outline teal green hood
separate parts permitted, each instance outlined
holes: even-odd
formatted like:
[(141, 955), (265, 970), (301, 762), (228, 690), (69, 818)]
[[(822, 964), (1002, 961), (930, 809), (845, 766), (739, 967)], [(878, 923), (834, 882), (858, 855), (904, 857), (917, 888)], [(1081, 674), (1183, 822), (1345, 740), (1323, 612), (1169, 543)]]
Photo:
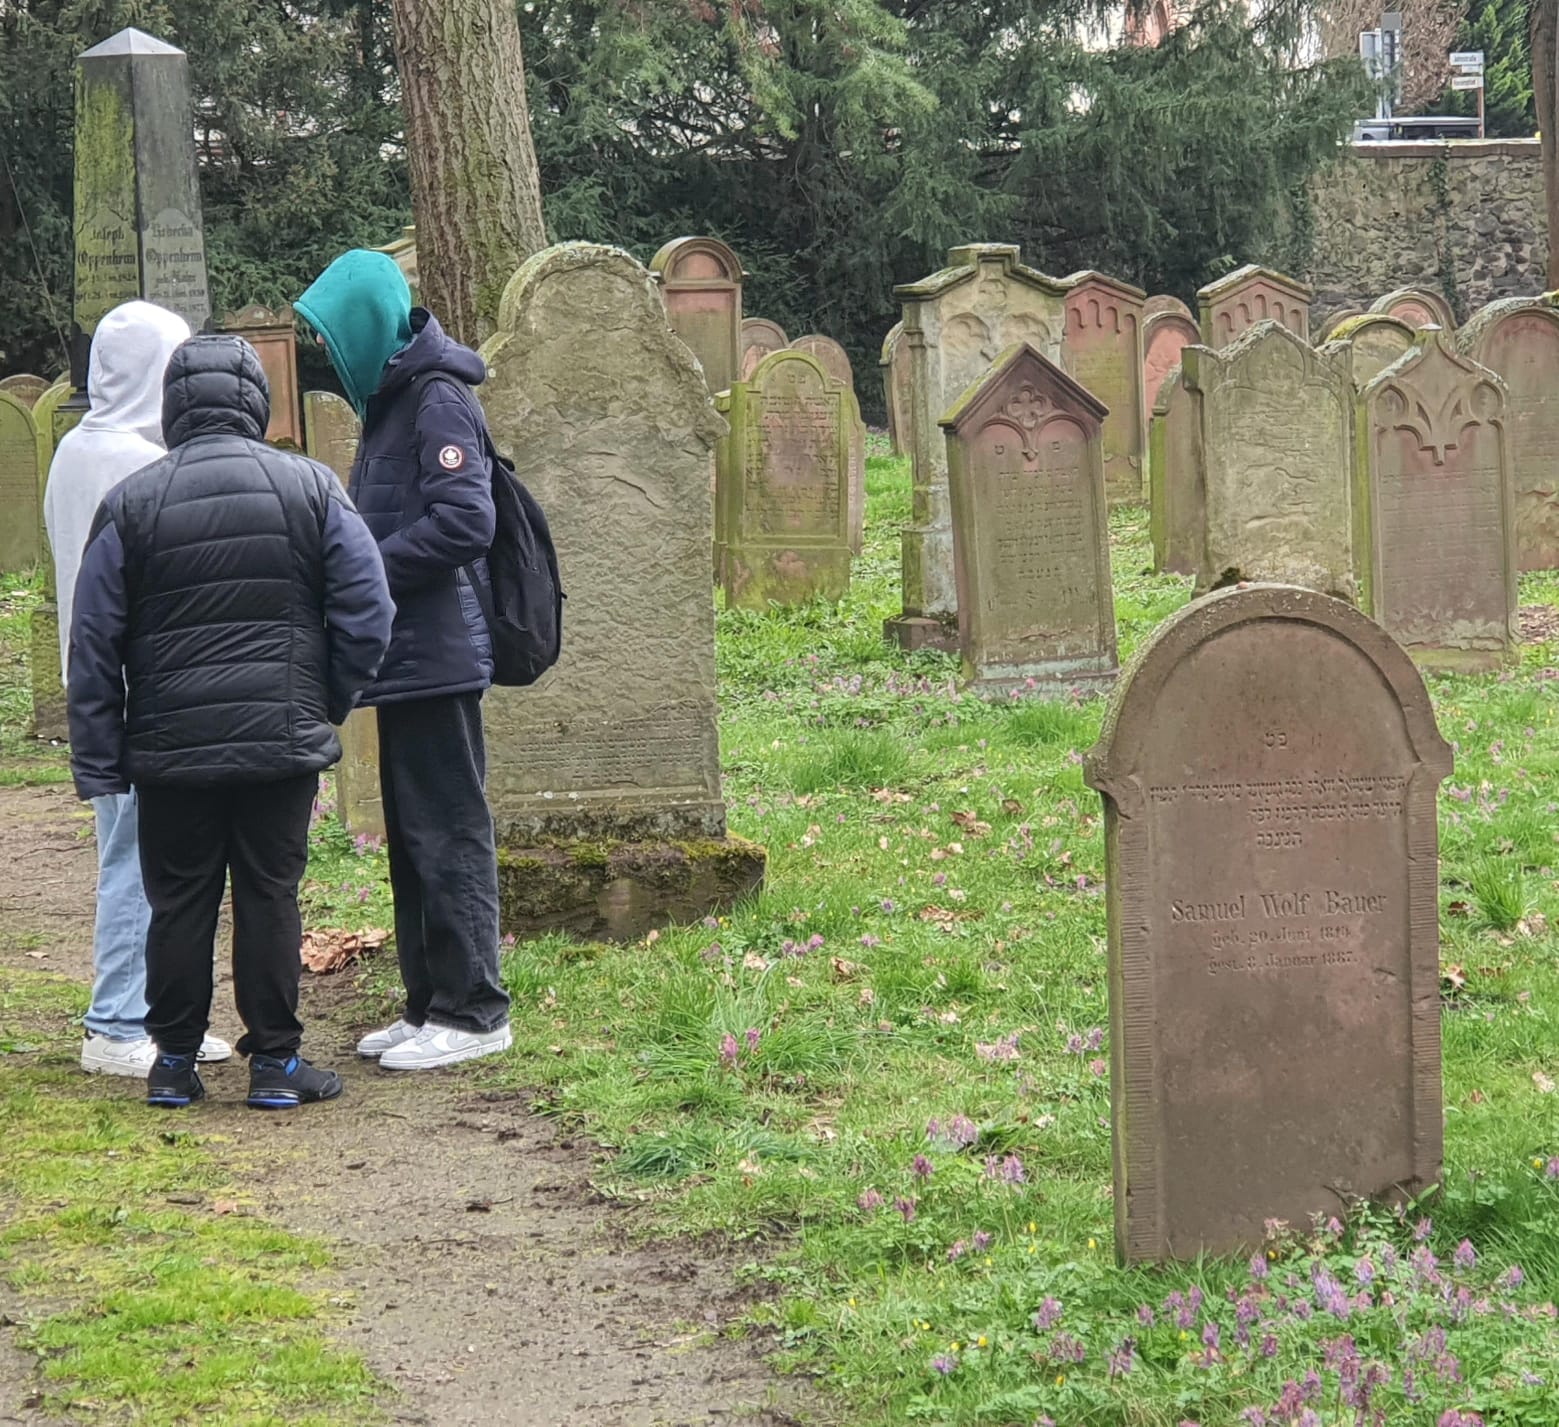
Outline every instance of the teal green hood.
[(378, 387), (388, 362), (412, 340), (410, 287), (398, 266), (384, 253), (358, 249), (350, 251), (335, 260), (293, 305), (295, 310), (324, 340), (327, 353), (348, 397), (360, 417), (365, 417), (368, 401)]

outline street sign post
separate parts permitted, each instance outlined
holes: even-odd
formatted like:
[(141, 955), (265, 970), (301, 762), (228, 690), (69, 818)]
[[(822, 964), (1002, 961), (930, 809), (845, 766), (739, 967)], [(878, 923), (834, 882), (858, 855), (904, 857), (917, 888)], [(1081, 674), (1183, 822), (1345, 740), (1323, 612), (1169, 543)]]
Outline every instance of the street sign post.
[(1455, 72), (1451, 77), (1451, 87), (1453, 91), (1470, 91), (1478, 93), (1479, 138), (1485, 137), (1485, 56), (1483, 50), (1452, 52), (1449, 57), (1451, 66)]

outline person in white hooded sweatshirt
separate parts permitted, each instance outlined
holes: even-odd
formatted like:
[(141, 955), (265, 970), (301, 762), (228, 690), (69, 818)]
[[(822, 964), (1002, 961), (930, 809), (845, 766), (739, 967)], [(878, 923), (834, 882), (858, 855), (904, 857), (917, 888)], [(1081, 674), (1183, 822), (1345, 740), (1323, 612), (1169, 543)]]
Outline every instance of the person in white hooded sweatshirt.
[[(166, 455), (162, 429), (163, 375), (174, 350), (192, 336), (186, 322), (171, 311), (141, 300), (119, 306), (102, 318), (93, 335), (88, 372), (89, 413), (59, 443), (50, 466), (44, 502), (45, 521), (56, 570), (62, 669), (68, 675), (70, 630), (76, 582), (95, 515), (105, 496), (126, 477)], [(81, 1059), (86, 1072), (145, 1078), (158, 1053), (143, 1024), (147, 1012), (145, 950), (150, 914), (140, 868), (136, 793), (93, 798), (99, 866), (94, 941), (94, 982)], [(201, 1060), (224, 1060), (233, 1053), (226, 1043), (209, 1035), (201, 1047)]]

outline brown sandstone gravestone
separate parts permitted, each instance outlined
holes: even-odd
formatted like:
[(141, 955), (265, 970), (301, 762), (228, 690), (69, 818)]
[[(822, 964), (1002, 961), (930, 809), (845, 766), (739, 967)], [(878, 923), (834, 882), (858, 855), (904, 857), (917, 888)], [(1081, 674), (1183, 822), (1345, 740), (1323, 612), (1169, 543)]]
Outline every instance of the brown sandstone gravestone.
[(773, 351), (782, 350), (790, 345), (788, 337), (783, 328), (768, 319), (756, 318), (744, 318), (741, 325), (742, 352), (739, 373), (740, 380), (746, 380), (762, 359)]
[(848, 590), (850, 575), (850, 425), (852, 410), (848, 389), (830, 377), (815, 358), (793, 349), (765, 357), (751, 377), (720, 397), (718, 407), (729, 420), (729, 433), (719, 441), (717, 459), (723, 545), (717, 558), (728, 606), (755, 609), (800, 603), (816, 597), (835, 601)]
[(1198, 291), (1202, 341), (1215, 349), (1223, 347), (1256, 323), (1267, 320), (1276, 321), (1307, 341), (1309, 337), (1309, 305), (1313, 294), (1311, 289), (1280, 273), (1254, 265), (1247, 265)]
[(650, 268), (660, 285), (667, 317), (673, 330), (693, 350), (701, 365), (711, 394), (727, 390), (738, 378), (741, 367), (744, 271), (734, 252), (724, 243), (711, 237), (684, 237), (666, 244), (651, 261)]
[(850, 418), (850, 483), (849, 498), (850, 546), (853, 554), (860, 555), (864, 539), (865, 497), (866, 430), (855, 389), (852, 364), (846, 351), (836, 340), (819, 334), (806, 334), (789, 344), (790, 349), (807, 353), (816, 358), (830, 377), (841, 384), (849, 394)]
[[(379, 756), (376, 713), (369, 709), (356, 709), (338, 730), (343, 752), (335, 773), (337, 812), (344, 826), (354, 835), (385, 836), (385, 828), (379, 770)], [(360, 424), (350, 404), (332, 392), (311, 391), (304, 394), (302, 403), (306, 454), (331, 468), (344, 487), (349, 484), (360, 433)]]
[(34, 407), (40, 397), (47, 391), (51, 384), (48, 380), (34, 374), (20, 373), (0, 379), (0, 392), (7, 393), (15, 397), (30, 409)]
[(1354, 390), (1346, 364), (1337, 356), (1317, 353), (1301, 338), (1275, 322), (1265, 321), (1247, 330), (1220, 351), (1193, 345), (1183, 352), (1183, 384), (1199, 397), (1203, 520), (1197, 554), (1196, 587), (1199, 593), (1234, 583), (1260, 581), (1297, 585), (1349, 600), (1357, 599), (1352, 504), (1351, 425)]
[(1170, 371), (1179, 366), (1183, 349), (1187, 346), (1201, 342), (1200, 330), (1193, 319), (1174, 312), (1162, 311), (1144, 319), (1144, 342), (1143, 375), (1144, 397), (1150, 412), (1157, 403), (1160, 390)]
[(1510, 446), (1514, 488), (1517, 558), (1520, 570), (1559, 569), (1559, 312), (1545, 299), (1511, 299), (1495, 302), (1476, 314), (1457, 335), (1456, 347), (1464, 355), (1501, 376), (1507, 392), (1506, 427)]
[(1194, 321), (1196, 316), (1189, 307), (1179, 298), (1165, 294), (1158, 294), (1147, 298), (1143, 306), (1143, 316), (1144, 324), (1150, 318), (1164, 314), (1173, 314)]
[(1122, 1263), (1186, 1259), (1261, 1245), (1269, 1219), (1303, 1229), (1317, 1215), (1343, 1214), (1355, 1197), (1402, 1201), (1438, 1181), (1442, 1151), (1436, 794), (1453, 765), (1418, 670), (1382, 629), (1346, 603), (1297, 588), (1261, 585), (1221, 592), (1188, 606), (1159, 628), (1120, 680), (1084, 778), (1104, 796), (1107, 870), (1116, 1250)]
[(947, 267), (918, 282), (894, 289), (904, 307), (904, 338), (910, 370), (910, 421), (906, 439), (912, 462), (913, 495), (912, 524), (902, 535), (903, 614), (886, 622), (885, 634), (905, 648), (957, 649), (957, 609), (944, 436), (938, 424), (943, 414), (1007, 347), (1026, 341), (1051, 360), (1059, 363), (1065, 326), (1065, 284), (1021, 263), (1016, 245), (972, 244), (950, 250)]
[(1356, 318), (1365, 315), (1361, 309), (1353, 308), (1346, 308), (1332, 315), (1322, 337), (1323, 342), (1331, 341), (1337, 338), (1339, 329), (1343, 324)]
[(1083, 271), (1066, 278), (1064, 365), (1073, 378), (1107, 408), (1103, 426), (1105, 487), (1110, 506), (1141, 505), (1146, 495), (1147, 416), (1144, 395), (1142, 308), (1147, 295), (1139, 289), (1098, 272)]
[(1518, 641), (1513, 487), (1503, 385), (1495, 373), (1450, 351), (1439, 328), (1421, 329), (1414, 350), (1378, 376), (1359, 394), (1356, 421), (1359, 527), (1368, 558), (1359, 563), (1364, 607), (1422, 664), (1462, 670), (1495, 670), (1508, 662)]
[(712, 519), (708, 477), (712, 448), (724, 429), (691, 351), (669, 330), (652, 275), (626, 252), (591, 244), (566, 244), (540, 252), (521, 267), (504, 292), (496, 334), (481, 349), (492, 376), (480, 389), (496, 442), (548, 514), (566, 593), (562, 658), (536, 685), (493, 690), (486, 701), (490, 796), (500, 839), (501, 903), (505, 928), (521, 936), (562, 928), (583, 937), (635, 938), (657, 924), (699, 917), (759, 885), (763, 850), (726, 835), (717, 735), (713, 605), (708, 588)]
[(884, 387), (884, 397), (890, 446), (893, 455), (900, 458), (907, 453), (910, 421), (910, 372), (902, 322), (898, 322), (887, 334), (881, 350), (880, 366)]
[(292, 308), (286, 305), (274, 310), (259, 304), (252, 304), (224, 318), (223, 328), (249, 341), (259, 357), (271, 391), (271, 418), (265, 437), (266, 441), (302, 449), (304, 440), (303, 417), (299, 387), (297, 345)]
[(1431, 326), (1435, 326), (1449, 333), (1455, 331), (1456, 325), (1455, 317), (1450, 305), (1442, 295), (1429, 289), (1414, 287), (1404, 287), (1387, 294), (1373, 302), (1370, 311), (1396, 317), (1415, 329)]
[(1156, 572), (1194, 575), (1199, 560), (1205, 503), (1201, 448), (1200, 395), (1187, 389), (1180, 366), (1173, 368), (1161, 385), (1151, 424), (1150, 495), (1150, 529)]
[(1361, 388), (1414, 347), (1415, 330), (1396, 317), (1372, 313), (1356, 315), (1334, 325), (1321, 350), (1336, 350), (1347, 363), (1355, 388)]
[(41, 523), (41, 481), (39, 467), (39, 443), (32, 410), (13, 393), (0, 391), (0, 575), (33, 568), (42, 557)]
[(965, 680), (980, 693), (1000, 693), (1029, 688), (1052, 693), (1113, 679), (1117, 666), (1104, 473), (1103, 404), (1026, 342), (1008, 350), (941, 420), (947, 443), (959, 605), (960, 644)]

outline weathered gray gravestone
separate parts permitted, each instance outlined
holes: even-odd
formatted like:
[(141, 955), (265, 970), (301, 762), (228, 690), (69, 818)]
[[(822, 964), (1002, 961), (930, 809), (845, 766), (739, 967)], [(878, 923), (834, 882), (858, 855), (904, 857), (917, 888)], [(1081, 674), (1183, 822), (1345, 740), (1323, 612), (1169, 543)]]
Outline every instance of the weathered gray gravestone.
[(734, 252), (725, 243), (710, 237), (683, 237), (666, 244), (651, 261), (650, 267), (660, 284), (667, 317), (673, 330), (692, 350), (701, 364), (711, 394), (727, 390), (737, 380), (741, 368), (744, 271)]
[(1414, 350), (1378, 376), (1359, 394), (1357, 409), (1359, 528), (1367, 558), (1360, 561), (1362, 604), (1421, 664), (1486, 672), (1507, 664), (1518, 642), (1514, 496), (1504, 388), (1497, 374), (1450, 351), (1439, 328), (1421, 328)]
[(32, 733), (39, 738), (63, 740), (67, 737), (67, 713), (60, 658), (54, 563), (42, 517), (43, 499), (53, 455), (56, 431), (67, 430), (74, 421), (62, 423), (56, 417), (73, 392), (68, 376), (58, 379), (37, 401), (32, 411), (37, 433), (37, 513), (39, 530), (40, 568), (43, 578), (43, 601), (34, 609), (30, 623), (30, 651), (29, 672), (33, 709)]
[(784, 349), (790, 345), (789, 339), (783, 328), (768, 319), (756, 318), (744, 318), (741, 325), (742, 352), (739, 374), (740, 379), (745, 380), (764, 357), (775, 351)]
[(719, 409), (729, 419), (729, 433), (719, 441), (717, 460), (722, 540), (717, 560), (728, 606), (758, 609), (804, 602), (813, 598), (838, 599), (847, 591), (850, 577), (850, 393), (811, 356), (790, 349), (765, 357), (751, 377), (718, 398)]
[(1065, 284), (1021, 263), (1016, 245), (972, 244), (950, 250), (947, 267), (918, 282), (894, 289), (904, 307), (904, 338), (910, 369), (910, 421), (907, 436), (913, 475), (913, 525), (902, 534), (903, 614), (886, 622), (885, 635), (907, 649), (926, 647), (957, 649), (957, 609), (944, 437), (938, 423), (948, 408), (1007, 347), (1026, 341), (1052, 361), (1060, 361), (1065, 324)]
[(1454, 312), (1444, 296), (1429, 289), (1409, 286), (1395, 290), (1376, 300), (1371, 307), (1371, 312), (1394, 316), (1414, 329), (1435, 326), (1449, 333), (1455, 330), (1456, 324)]
[(1513, 469), (1517, 555), (1520, 570), (1559, 569), (1559, 312), (1549, 299), (1510, 299), (1490, 304), (1471, 319), (1456, 336), (1459, 352), (1500, 375), (1507, 393), (1506, 421)]
[(34, 407), (41, 396), (47, 391), (51, 384), (48, 380), (34, 374), (20, 373), (0, 379), (0, 392), (7, 393), (18, 399), (22, 404), (30, 409)]
[(1199, 397), (1203, 521), (1197, 548), (1196, 576), (1198, 593), (1233, 583), (1259, 581), (1299, 585), (1352, 601), (1356, 598), (1351, 447), (1353, 387), (1346, 365), (1338, 356), (1318, 353), (1286, 327), (1267, 320), (1245, 331), (1221, 351), (1191, 345), (1182, 353), (1184, 385)]
[(0, 390), (0, 575), (33, 568), (43, 555), (40, 505), (42, 485), (38, 463), (40, 450), (34, 418), (30, 407), (10, 392)]
[(1255, 586), (1221, 592), (1192, 604), (1160, 627), (1121, 678), (1084, 778), (1104, 795), (1117, 1258), (1126, 1263), (1188, 1258), (1261, 1245), (1269, 1219), (1303, 1228), (1317, 1215), (1342, 1214), (1355, 1197), (1400, 1201), (1438, 1181), (1442, 1152), (1436, 795), (1453, 764), (1418, 671), (1384, 631), (1346, 603), (1290, 587)]
[(1027, 343), (1011, 348), (941, 419), (947, 445), (957, 577), (960, 642), (965, 678), (980, 693), (1032, 689), (1051, 693), (1113, 679), (1117, 666), (1104, 473), (1103, 403)]
[(495, 689), (488, 698), (489, 793), (499, 834), (502, 912), (506, 929), (523, 936), (560, 928), (588, 937), (632, 938), (665, 921), (692, 918), (724, 906), (762, 881), (763, 850), (727, 836), (720, 780), (709, 554), (712, 538), (709, 474), (712, 447), (724, 429), (691, 352), (669, 331), (652, 275), (625, 251), (567, 243), (535, 255), (513, 277), (502, 299), (497, 333), (481, 349), (492, 375), (480, 390), (496, 442), (548, 513), (568, 600), (560, 664), (529, 689)]
[(1160, 387), (1151, 424), (1150, 491), (1150, 529), (1156, 571), (1187, 575), (1197, 572), (1205, 510), (1205, 490), (1202, 470), (1200, 396), (1186, 387), (1180, 366), (1170, 370)]
[[(385, 836), (385, 825), (381, 790), (376, 716), (372, 710), (359, 709), (352, 712), (338, 731), (343, 753), (335, 772), (337, 813), (345, 827), (354, 835)], [(351, 405), (333, 392), (311, 391), (304, 394), (302, 404), (306, 453), (332, 469), (344, 487), (349, 483), (360, 435), (360, 423)]]
[(1147, 294), (1135, 287), (1098, 272), (1082, 271), (1066, 278), (1064, 360), (1068, 373), (1107, 409), (1103, 424), (1105, 488), (1110, 505), (1141, 505), (1146, 497), (1147, 415), (1144, 393), (1143, 305)]
[(1321, 350), (1334, 350), (1346, 360), (1355, 387), (1362, 388), (1412, 348), (1415, 338), (1415, 330), (1397, 318), (1382, 314), (1358, 314), (1333, 325)]
[(903, 337), (903, 323), (899, 322), (892, 327), (883, 342), (879, 366), (882, 374), (887, 425), (891, 451), (896, 458), (907, 454), (907, 438), (910, 421), (909, 372)]
[(817, 359), (827, 374), (844, 387), (849, 397), (850, 469), (849, 508), (850, 548), (858, 556), (863, 549), (866, 495), (865, 490), (866, 430), (854, 384), (853, 367), (846, 351), (836, 340), (820, 334), (806, 334), (789, 344), (790, 349), (807, 353)]
[(1202, 343), (1216, 349), (1226, 345), (1257, 322), (1275, 320), (1305, 340), (1309, 340), (1309, 305), (1313, 294), (1311, 289), (1280, 273), (1253, 265), (1246, 265), (1198, 291)]

